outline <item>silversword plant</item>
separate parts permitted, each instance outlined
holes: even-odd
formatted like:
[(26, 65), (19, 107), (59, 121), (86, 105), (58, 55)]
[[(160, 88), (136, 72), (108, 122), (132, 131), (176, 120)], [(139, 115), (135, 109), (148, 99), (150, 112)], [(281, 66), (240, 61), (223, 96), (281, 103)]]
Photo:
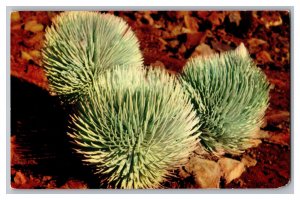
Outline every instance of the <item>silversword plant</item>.
[(242, 44), (235, 50), (206, 57), (197, 57), (190, 60), (186, 65), (180, 80), (189, 95), (196, 110), (200, 121), (201, 139), (201, 143), (209, 150), (218, 155), (225, 153), (238, 154), (251, 147), (258, 136), (258, 132), (260, 128), (265, 111), (268, 107), (269, 93), (270, 86), (265, 75), (254, 63), (244, 45)]
[(173, 170), (186, 162), (191, 152), (195, 150), (196, 146), (199, 142), (198, 119), (188, 96), (184, 92), (178, 81), (173, 77), (159, 70), (146, 70), (132, 66), (118, 67), (108, 71), (96, 81), (86, 97), (80, 102), (76, 113), (71, 116), (70, 135), (76, 145), (75, 149), (79, 155), (83, 156), (85, 162), (94, 168), (95, 173), (99, 174), (102, 183), (108, 183), (111, 188), (156, 188), (171, 175)]
[(44, 49), (43, 50), (43, 59), (47, 77), (49, 82), (50, 91), (54, 94), (60, 95), (63, 102), (73, 103), (81, 96), (85, 94), (92, 81), (100, 74), (107, 69), (116, 65), (142, 65), (142, 55), (139, 49), (139, 45), (138, 40), (133, 32), (126, 22), (120, 18), (109, 14), (101, 14), (96, 12), (74, 11), (62, 13), (53, 20), (52, 26), (46, 29)]

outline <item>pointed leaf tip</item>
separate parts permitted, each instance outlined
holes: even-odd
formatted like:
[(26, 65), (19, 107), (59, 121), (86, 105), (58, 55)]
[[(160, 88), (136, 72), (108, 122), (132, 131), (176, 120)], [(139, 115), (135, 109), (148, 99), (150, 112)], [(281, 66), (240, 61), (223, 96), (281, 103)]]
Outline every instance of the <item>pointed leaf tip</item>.
[(237, 54), (243, 57), (248, 57), (249, 55), (248, 51), (245, 46), (244, 43), (242, 43), (235, 49), (237, 50), (235, 50)]

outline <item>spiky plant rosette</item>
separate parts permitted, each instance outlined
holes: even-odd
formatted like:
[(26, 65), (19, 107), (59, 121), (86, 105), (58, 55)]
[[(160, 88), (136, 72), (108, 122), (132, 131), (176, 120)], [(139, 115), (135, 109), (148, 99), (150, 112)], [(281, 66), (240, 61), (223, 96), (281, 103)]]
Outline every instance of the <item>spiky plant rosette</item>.
[(118, 67), (105, 73), (89, 92), (87, 97), (79, 104), (77, 112), (71, 116), (70, 135), (76, 145), (76, 152), (83, 156), (85, 162), (94, 168), (96, 174), (99, 174), (101, 182), (112, 188), (156, 188), (171, 175), (173, 170), (186, 162), (190, 153), (195, 150), (196, 146), (199, 142), (199, 134), (197, 125), (199, 121), (187, 95), (185, 95), (181, 86), (178, 81), (169, 75), (159, 70), (151, 70), (147, 71), (141, 68), (131, 67)]
[(255, 64), (252, 60), (245, 46), (242, 43), (237, 49), (223, 53), (214, 55), (207, 57), (196, 57), (190, 60), (186, 65), (180, 80), (190, 97), (198, 114), (200, 120), (201, 142), (206, 149), (218, 155), (225, 153), (239, 154), (248, 148), (252, 147), (258, 137), (258, 131), (260, 128), (265, 111), (268, 106), (270, 86), (265, 75)]
[(79, 11), (70, 11), (62, 13), (53, 20), (52, 26), (46, 29), (45, 40), (43, 51), (43, 60), (47, 77), (49, 82), (50, 91), (54, 94), (61, 95), (63, 101), (71, 103), (77, 100), (81, 95), (85, 94), (93, 79), (111, 66), (120, 65), (136, 65), (140, 66), (142, 63), (142, 55), (139, 49), (139, 45), (138, 40), (134, 33), (124, 20), (111, 14), (103, 14), (95, 12)]

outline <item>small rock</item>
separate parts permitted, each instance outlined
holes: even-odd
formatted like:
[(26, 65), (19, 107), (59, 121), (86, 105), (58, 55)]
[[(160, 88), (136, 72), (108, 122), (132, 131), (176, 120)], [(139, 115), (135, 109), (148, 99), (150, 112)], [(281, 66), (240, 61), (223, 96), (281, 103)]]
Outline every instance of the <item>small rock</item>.
[(270, 55), (267, 51), (260, 51), (256, 56), (256, 58), (258, 62), (263, 64), (268, 63), (270, 63), (274, 62)]
[(202, 159), (198, 157), (193, 157), (189, 160), (188, 164), (185, 167), (186, 172), (193, 175), (196, 185), (201, 188), (219, 188), (219, 185), (221, 176), (221, 172), (220, 167), (217, 162), (212, 161), (210, 160)]
[(290, 134), (286, 133), (273, 133), (271, 132), (269, 133), (270, 137), (266, 138), (265, 141), (275, 144), (279, 144), (285, 146), (289, 146), (290, 142)]
[(43, 30), (44, 28), (45, 27), (41, 24), (36, 22), (38, 21), (35, 20), (31, 20), (33, 21), (28, 21), (25, 25), (24, 29), (28, 31), (35, 32), (33, 33), (38, 32), (39, 32)]
[(247, 41), (250, 47), (256, 47), (263, 44), (264, 44), (268, 43), (264, 40), (256, 38), (251, 38), (248, 40)]
[(226, 184), (228, 184), (233, 180), (240, 177), (245, 170), (245, 167), (243, 163), (237, 160), (232, 159), (228, 158), (221, 158), (220, 160), (219, 158), (218, 164), (220, 165), (222, 173), (223, 173), (223, 177), (225, 178), (226, 182)]
[(225, 13), (223, 12), (216, 11), (212, 11), (208, 18), (209, 20), (213, 25), (213, 26), (217, 26), (221, 25), (224, 21), (225, 17)]
[(272, 124), (275, 125), (283, 122), (284, 121), (289, 121), (290, 117), (290, 112), (286, 111), (280, 111), (278, 112), (277, 112), (274, 114), (267, 116), (266, 115), (266, 119), (268, 124)]
[(145, 11), (144, 16), (145, 19), (148, 20), (149, 25), (153, 25), (154, 23), (154, 21), (152, 17), (151, 16), (151, 12), (149, 11)]
[(256, 165), (257, 163), (257, 161), (249, 156), (247, 155), (243, 155), (243, 157), (241, 161), (246, 167), (251, 167)]
[(265, 24), (266, 28), (270, 29), (269, 28), (269, 27), (274, 26), (278, 26), (282, 24), (283, 22), (281, 17), (279, 13), (277, 12), (269, 12), (268, 14), (264, 14), (261, 18), (261, 21)]
[(21, 58), (27, 60), (25, 61), (32, 60), (32, 56), (28, 53), (24, 51), (21, 51)]
[(17, 173), (16, 171), (16, 174), (14, 178), (14, 180), (15, 184), (20, 185), (24, 185), (27, 181), (26, 177), (25, 176), (22, 172), (18, 171)]
[(21, 18), (19, 12), (12, 12), (11, 15), (11, 21), (14, 22), (20, 21)]
[(237, 26), (239, 26), (241, 19), (240, 12), (238, 11), (232, 11), (231, 13), (230, 11), (228, 18), (229, 16), (229, 21), (232, 23), (236, 23)]
[(41, 52), (37, 50), (33, 50), (28, 52), (31, 57), (32, 55), (32, 60), (37, 64), (40, 66), (42, 66)]
[(29, 51), (29, 54), (33, 57), (40, 58), (41, 56), (41, 52), (37, 50), (31, 50), (33, 51)]
[(186, 14), (184, 16), (184, 20), (185, 26), (186, 26), (188, 31), (185, 32), (193, 33), (198, 32), (198, 27), (199, 29), (197, 21), (194, 17), (189, 16), (191, 15)]
[(194, 57), (199, 55), (203, 56), (207, 56), (212, 54), (216, 52), (210, 48), (210, 46), (204, 43), (202, 43), (196, 47), (194, 52), (192, 53), (191, 57)]
[(179, 44), (179, 41), (177, 40), (173, 40), (169, 42), (169, 46), (172, 48), (176, 48)]
[(50, 176), (43, 176), (42, 181), (47, 181), (51, 180), (52, 177)]

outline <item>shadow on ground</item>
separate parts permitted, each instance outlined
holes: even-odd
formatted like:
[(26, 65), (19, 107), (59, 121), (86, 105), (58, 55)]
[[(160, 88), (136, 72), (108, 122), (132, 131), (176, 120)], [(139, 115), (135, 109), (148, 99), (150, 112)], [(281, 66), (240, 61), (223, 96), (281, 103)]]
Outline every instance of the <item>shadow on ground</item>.
[[(62, 185), (70, 178), (82, 180), (87, 183), (89, 188), (100, 188), (96, 178), (86, 166), (83, 166), (79, 158), (75, 156), (66, 134), (67, 129), (68, 113), (69, 108), (63, 107), (57, 97), (50, 96), (48, 92), (36, 86), (12, 77), (11, 80), (11, 137), (16, 136), (15, 146), (15, 151), (19, 159), (12, 159), (11, 167), (15, 170), (23, 169), (30, 172), (34, 175), (52, 176), (56, 181), (57, 188)], [(23, 162), (30, 163), (36, 163), (24, 165)]]

